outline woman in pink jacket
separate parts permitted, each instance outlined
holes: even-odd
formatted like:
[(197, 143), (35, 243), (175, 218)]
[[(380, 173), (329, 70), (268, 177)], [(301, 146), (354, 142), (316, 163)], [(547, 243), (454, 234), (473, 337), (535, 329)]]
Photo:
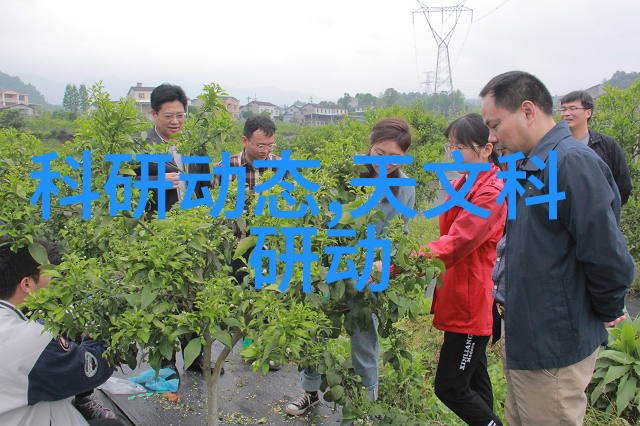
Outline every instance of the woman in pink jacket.
[[(502, 236), (507, 212), (507, 202), (498, 207), (496, 199), (503, 188), (503, 181), (495, 176), (499, 170), (497, 153), (492, 144), (488, 142), (489, 131), (479, 114), (468, 114), (452, 122), (445, 132), (448, 142), (445, 147), (449, 153), (459, 151), (464, 159), (464, 163), (491, 163), (491, 169), (480, 173), (465, 199), (474, 205), (491, 212), (487, 219), (472, 214), (458, 205), (440, 215), (440, 239), (427, 245), (444, 262), (446, 269), (442, 286), (434, 291), (432, 307), (433, 325), (444, 332), (444, 342), (441, 349), (435, 381), (435, 393), (438, 398), (464, 421), (470, 425), (484, 426), (503, 425), (493, 410), (493, 397), (491, 383), (487, 369), (486, 346), (492, 333), (492, 272), (496, 258), (496, 245)], [(457, 192), (467, 181), (469, 172), (451, 183)]]

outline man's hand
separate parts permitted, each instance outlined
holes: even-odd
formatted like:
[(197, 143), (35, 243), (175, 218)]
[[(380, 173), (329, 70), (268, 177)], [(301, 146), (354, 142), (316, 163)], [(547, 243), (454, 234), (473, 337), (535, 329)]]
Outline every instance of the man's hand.
[(171, 189), (177, 189), (179, 186), (179, 182), (180, 180), (179, 175), (181, 174), (177, 173), (166, 173), (165, 176), (165, 180), (168, 181), (173, 181), (173, 188)]
[(626, 316), (624, 315), (620, 317), (613, 321), (608, 323), (604, 323), (605, 327), (609, 328), (614, 326), (618, 323), (626, 319)]

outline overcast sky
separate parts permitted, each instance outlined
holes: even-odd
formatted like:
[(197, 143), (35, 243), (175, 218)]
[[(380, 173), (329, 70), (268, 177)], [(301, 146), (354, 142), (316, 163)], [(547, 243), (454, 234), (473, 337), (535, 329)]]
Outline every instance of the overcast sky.
[[(190, 98), (198, 95), (203, 84), (216, 81), (244, 103), (255, 93), (260, 100), (283, 104), (313, 95), (315, 100), (336, 100), (345, 93), (369, 92), (377, 96), (390, 86), (401, 92), (418, 91), (427, 71), (436, 70), (437, 46), (424, 16), (410, 13), (420, 8), (416, 0), (233, 1), (205, 0), (164, 1), (114, 0), (103, 2), (64, 0), (4, 0), (0, 5), (0, 71), (37, 85), (51, 103), (61, 103), (65, 83), (88, 84), (102, 79), (113, 97), (123, 96), (136, 81), (152, 87), (166, 81), (184, 86)], [(491, 77), (514, 68), (537, 74), (555, 96), (594, 85), (618, 71), (640, 71), (640, 0), (583, 0), (577, 1), (523, 0), (469, 0), (465, 3), (474, 13), (462, 13), (449, 47), (454, 89), (461, 89), (468, 98), (474, 98)], [(454, 15), (432, 16), (437, 30), (448, 32), (455, 19)], [(454, 6), (455, 1), (427, 1), (427, 6)]]

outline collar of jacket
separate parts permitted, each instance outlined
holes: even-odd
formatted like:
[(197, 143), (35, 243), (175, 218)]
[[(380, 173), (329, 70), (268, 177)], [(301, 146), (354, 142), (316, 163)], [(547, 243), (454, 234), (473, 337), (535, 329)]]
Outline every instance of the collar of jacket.
[(523, 162), (518, 168), (519, 170), (526, 171), (530, 171), (534, 172), (539, 170), (538, 166), (533, 162), (528, 160), (536, 156), (546, 163), (550, 151), (555, 149), (560, 142), (562, 140), (568, 137), (572, 137), (568, 124), (564, 121), (560, 121), (548, 132), (543, 136)]
[[(496, 180), (496, 173), (501, 169), (493, 163), (490, 163), (491, 167), (490, 171), (483, 171), (479, 173), (472, 187), (464, 198), (468, 200), (475, 192), (480, 186), (484, 185), (487, 180), (491, 178), (491, 179)], [(458, 191), (459, 191), (466, 181), (467, 176), (462, 176), (462, 177), (453, 182), (452, 186)]]
[(589, 141), (588, 146), (591, 147), (596, 144), (601, 142), (602, 141), (602, 137), (600, 133), (595, 131), (590, 128), (588, 128), (589, 137)]
[(147, 139), (154, 144), (157, 144), (168, 143), (162, 139), (157, 132), (155, 125), (154, 128), (147, 132)]
[[(497, 179), (497, 173), (501, 169), (493, 163), (490, 163), (491, 167), (490, 171), (484, 171), (479, 173), (471, 189), (464, 197), (468, 202), (470, 199), (480, 187), (486, 184), (492, 185)], [(441, 231), (446, 230), (447, 233), (458, 215), (462, 210), (461, 205), (455, 205), (450, 209), (441, 217), (440, 222)], [(452, 185), (456, 191), (459, 191), (466, 181), (467, 176), (463, 176), (452, 183)], [(451, 198), (448, 194), (446, 199), (447, 201)]]
[(0, 309), (5, 309), (14, 311), (22, 320), (26, 321), (26, 319), (23, 313), (19, 310), (12, 304), (11, 303), (4, 300), (0, 300)]

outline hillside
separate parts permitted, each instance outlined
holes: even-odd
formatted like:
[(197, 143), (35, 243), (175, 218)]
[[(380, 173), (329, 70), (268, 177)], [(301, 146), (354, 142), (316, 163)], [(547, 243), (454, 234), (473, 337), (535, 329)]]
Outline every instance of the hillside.
[(61, 109), (61, 107), (47, 103), (44, 97), (37, 89), (34, 85), (26, 84), (17, 76), (13, 77), (0, 71), (0, 88), (5, 89), (11, 89), (17, 92), (29, 95), (29, 103), (42, 104), (44, 108), (53, 111)]
[(640, 79), (640, 72), (633, 72), (627, 73), (623, 71), (618, 71), (612, 76), (611, 80), (606, 81), (615, 87), (619, 87), (625, 89), (631, 85), (636, 79)]

